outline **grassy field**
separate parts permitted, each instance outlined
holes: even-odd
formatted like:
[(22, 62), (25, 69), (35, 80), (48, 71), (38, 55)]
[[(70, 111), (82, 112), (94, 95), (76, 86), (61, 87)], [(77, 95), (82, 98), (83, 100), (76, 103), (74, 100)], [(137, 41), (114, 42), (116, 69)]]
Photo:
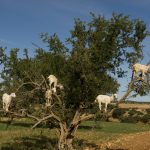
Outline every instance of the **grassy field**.
[[(6, 122), (0, 122), (0, 149), (3, 150), (21, 150), (26, 149), (30, 150), (34, 149), (38, 150), (43, 149), (54, 149), (55, 145), (57, 141), (57, 134), (55, 130), (53, 129), (43, 128), (45, 129), (39, 128), (33, 130), (29, 128), (33, 125), (30, 121), (24, 120), (15, 120), (11, 125), (7, 125)], [(150, 125), (142, 124), (117, 123), (115, 122), (101, 122), (97, 121), (97, 122), (90, 121), (86, 121), (81, 124), (75, 136), (75, 140), (77, 144), (77, 146), (81, 147), (81, 145), (95, 145), (104, 142), (116, 139), (120, 137), (125, 134), (135, 133), (140, 132), (146, 131), (150, 131)]]

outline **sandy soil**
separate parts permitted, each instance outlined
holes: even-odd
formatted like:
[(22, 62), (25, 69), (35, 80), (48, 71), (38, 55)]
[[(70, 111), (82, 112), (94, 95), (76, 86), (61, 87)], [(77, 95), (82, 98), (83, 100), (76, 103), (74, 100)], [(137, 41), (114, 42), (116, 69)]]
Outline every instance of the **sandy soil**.
[(131, 108), (144, 109), (149, 109), (150, 108), (150, 104), (130, 104), (120, 103), (118, 107), (121, 108)]
[(116, 140), (117, 141), (112, 141), (104, 144), (104, 145), (101, 146), (101, 150), (107, 149), (108, 150), (150, 150), (150, 131), (146, 132), (138, 133), (134, 134), (126, 135), (121, 138)]

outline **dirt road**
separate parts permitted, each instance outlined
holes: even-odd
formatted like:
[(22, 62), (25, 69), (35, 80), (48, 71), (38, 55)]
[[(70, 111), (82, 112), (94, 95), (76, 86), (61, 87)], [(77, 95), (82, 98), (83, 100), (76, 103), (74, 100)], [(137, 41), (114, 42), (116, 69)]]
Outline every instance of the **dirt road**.
[(133, 134), (123, 136), (122, 138), (117, 140), (118, 141), (113, 141), (109, 143), (108, 142), (105, 146), (107, 150), (150, 150), (150, 131), (146, 132), (145, 132)]
[(150, 104), (139, 104), (141, 103), (137, 104), (139, 103), (133, 104), (127, 103), (126, 105), (125, 103), (121, 103), (117, 106), (120, 108), (125, 108), (130, 109), (130, 108), (134, 109), (132, 108), (141, 109), (150, 109)]

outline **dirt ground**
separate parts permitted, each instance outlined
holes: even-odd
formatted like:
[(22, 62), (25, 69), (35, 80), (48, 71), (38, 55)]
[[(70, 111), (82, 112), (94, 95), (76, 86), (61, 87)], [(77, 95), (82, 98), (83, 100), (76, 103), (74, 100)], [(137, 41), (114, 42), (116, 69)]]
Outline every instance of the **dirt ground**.
[(104, 144), (100, 146), (102, 148), (99, 150), (150, 150), (150, 131), (146, 132), (145, 132), (133, 134), (123, 136), (121, 139), (117, 139), (116, 141), (112, 141)]
[(118, 107), (121, 108), (131, 108), (134, 109), (132, 108), (141, 109), (150, 109), (150, 104), (130, 104), (120, 103)]

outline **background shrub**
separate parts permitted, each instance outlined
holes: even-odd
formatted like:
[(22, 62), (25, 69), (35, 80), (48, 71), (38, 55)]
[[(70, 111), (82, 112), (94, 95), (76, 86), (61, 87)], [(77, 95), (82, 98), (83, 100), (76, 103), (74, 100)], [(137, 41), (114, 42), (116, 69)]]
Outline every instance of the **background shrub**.
[(150, 109), (146, 109), (146, 111), (149, 115), (150, 113)]
[(126, 123), (138, 123), (141, 119), (141, 117), (137, 116), (132, 117), (134, 116), (125, 116), (127, 117), (122, 117), (120, 118), (121, 122)]
[(120, 118), (126, 111), (126, 109), (118, 108), (114, 109), (114, 111), (112, 113), (112, 117), (115, 118)]
[(142, 122), (144, 123), (148, 123), (150, 120), (150, 115), (149, 114), (145, 114), (141, 119)]
[(129, 110), (128, 114), (131, 116), (135, 115), (133, 116), (137, 115), (140, 116), (144, 114), (140, 111), (134, 110), (136, 109), (132, 109), (130, 110)]

